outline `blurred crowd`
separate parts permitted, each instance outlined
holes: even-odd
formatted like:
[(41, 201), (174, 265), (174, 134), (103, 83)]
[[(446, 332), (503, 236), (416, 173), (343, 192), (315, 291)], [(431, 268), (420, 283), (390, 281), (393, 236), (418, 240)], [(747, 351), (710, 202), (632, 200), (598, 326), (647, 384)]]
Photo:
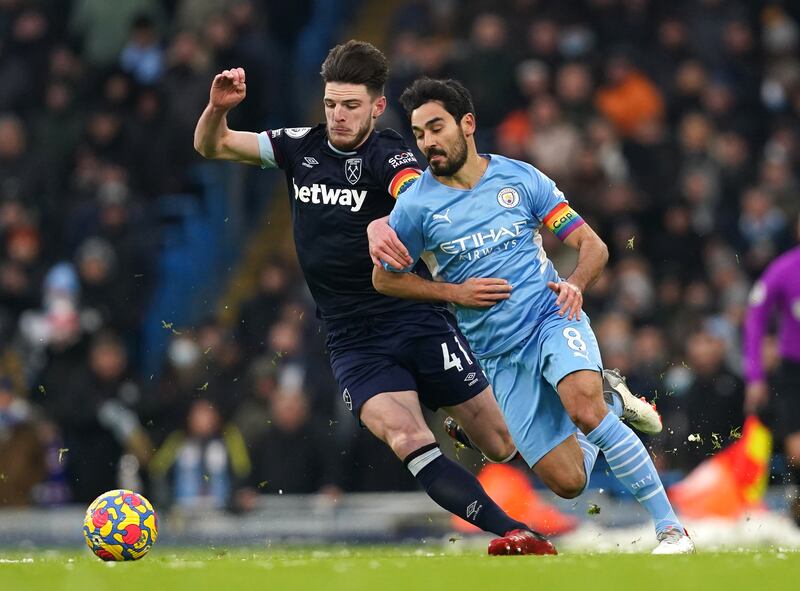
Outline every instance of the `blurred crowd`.
[(161, 373), (142, 374), (142, 324), (158, 280), (158, 259), (165, 244), (157, 208), (162, 195), (199, 192), (195, 170), (202, 162), (191, 147), (194, 125), (206, 103), (213, 73), (235, 65), (248, 69), (248, 99), (230, 115), (231, 127), (262, 130), (276, 120), (294, 119), (305, 102), (292, 91), (292, 67), (298, 57), (298, 41), (314, 15), (313, 1), (191, 0), (0, 0), (0, 222), (0, 505), (87, 503), (101, 492), (122, 486), (152, 492), (163, 505), (248, 506), (257, 492), (309, 492), (366, 486), (338, 469), (343, 462), (331, 454), (348, 453), (350, 442), (331, 444), (338, 419), (327, 418), (333, 407), (326, 365), (308, 299), (292, 269), (279, 263), (265, 265), (259, 293), (243, 307), (236, 331), (211, 316), (190, 327), (162, 323), (171, 337)]
[[(231, 114), (231, 127), (254, 130), (307, 123), (285, 79), (300, 32), (312, 16), (312, 3), (239, 0), (0, 0), (0, 332), (0, 504), (85, 502), (107, 489), (123, 486), (146, 491), (160, 504), (248, 509), (263, 494), (415, 489), (412, 479), (382, 445), (359, 428), (339, 402), (328, 365), (322, 330), (295, 264), (275, 257), (262, 265), (256, 294), (242, 306), (233, 327), (212, 316), (189, 328), (162, 323), (171, 336), (162, 373), (142, 376), (138, 361), (141, 325), (153, 284), (161, 237), (153, 211), (160, 195), (194, 190), (192, 132), (215, 71), (238, 64), (248, 70), (248, 99)], [(612, 260), (600, 281), (586, 294), (585, 305), (599, 338), (606, 367), (619, 367), (634, 390), (656, 400), (669, 428), (649, 442), (662, 469), (688, 470), (720, 444), (735, 438), (743, 422), (740, 331), (751, 284), (770, 261), (797, 242), (800, 230), (797, 167), (800, 153), (800, 8), (790, 1), (636, 0), (493, 1), (411, 0), (400, 4), (388, 32), (390, 109), (380, 123), (407, 133), (408, 124), (395, 99), (419, 75), (460, 78), (474, 94), (478, 120), (478, 147), (530, 162), (548, 174), (609, 245)], [(545, 232), (545, 248), (563, 274), (570, 271), (574, 256)], [(772, 344), (764, 351), (769, 366), (777, 359)]]

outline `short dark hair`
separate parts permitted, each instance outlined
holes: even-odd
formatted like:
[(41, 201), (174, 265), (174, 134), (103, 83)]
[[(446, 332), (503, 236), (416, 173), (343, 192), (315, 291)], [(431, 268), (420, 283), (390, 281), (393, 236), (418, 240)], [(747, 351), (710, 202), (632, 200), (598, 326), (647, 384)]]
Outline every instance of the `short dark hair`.
[(350, 40), (331, 49), (322, 65), (320, 73), (325, 82), (335, 82), (357, 84), (364, 84), (372, 95), (382, 95), (385, 83), (388, 77), (388, 61), (385, 55), (373, 45), (367, 42), (355, 40)]
[(476, 114), (471, 95), (465, 86), (457, 80), (451, 79), (440, 80), (427, 78), (416, 79), (402, 94), (399, 100), (409, 117), (413, 110), (428, 102), (435, 101), (440, 102), (449, 113), (453, 116), (458, 124), (466, 113)]

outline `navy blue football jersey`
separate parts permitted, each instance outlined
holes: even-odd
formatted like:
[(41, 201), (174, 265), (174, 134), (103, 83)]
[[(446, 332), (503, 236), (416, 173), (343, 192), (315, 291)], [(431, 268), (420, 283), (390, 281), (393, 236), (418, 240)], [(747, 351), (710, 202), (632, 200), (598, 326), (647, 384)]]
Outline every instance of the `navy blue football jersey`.
[(394, 206), (396, 197), (411, 185), (421, 174), (417, 160), (397, 132), (390, 130), (375, 132), (357, 149), (351, 152), (338, 151), (328, 141), (325, 124), (314, 127), (283, 128), (265, 131), (258, 135), (261, 161), (264, 168), (281, 168), (286, 174), (292, 208), (294, 239), (300, 264), (321, 316), (325, 320), (382, 314), (427, 305), (385, 296), (374, 291), (371, 278), (373, 266), (368, 251), (367, 226), (371, 221), (389, 214)]

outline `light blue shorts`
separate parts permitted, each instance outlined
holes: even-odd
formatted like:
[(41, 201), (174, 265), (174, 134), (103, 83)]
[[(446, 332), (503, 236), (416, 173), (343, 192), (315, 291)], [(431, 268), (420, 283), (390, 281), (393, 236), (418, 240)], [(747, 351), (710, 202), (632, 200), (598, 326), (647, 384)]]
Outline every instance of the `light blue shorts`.
[(576, 432), (576, 427), (566, 412), (556, 390), (558, 383), (568, 374), (581, 370), (602, 371), (602, 362), (596, 338), (586, 315), (579, 321), (559, 317), (555, 311), (552, 315), (539, 323), (531, 334), (512, 349), (500, 355), (483, 359), (481, 363), (492, 385), (495, 395), (517, 448), (528, 464), (532, 466), (555, 447)]

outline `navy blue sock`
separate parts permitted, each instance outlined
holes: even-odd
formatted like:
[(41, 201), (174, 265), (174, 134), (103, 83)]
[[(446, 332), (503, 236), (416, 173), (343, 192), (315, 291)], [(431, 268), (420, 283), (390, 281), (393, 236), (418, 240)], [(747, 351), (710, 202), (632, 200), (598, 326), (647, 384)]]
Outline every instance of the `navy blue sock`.
[(461, 466), (443, 455), (437, 444), (433, 443), (422, 447), (405, 458), (404, 463), (433, 500), (441, 507), (484, 530), (502, 536), (514, 529), (530, 529), (527, 525), (511, 518), (488, 496), (476, 477)]

